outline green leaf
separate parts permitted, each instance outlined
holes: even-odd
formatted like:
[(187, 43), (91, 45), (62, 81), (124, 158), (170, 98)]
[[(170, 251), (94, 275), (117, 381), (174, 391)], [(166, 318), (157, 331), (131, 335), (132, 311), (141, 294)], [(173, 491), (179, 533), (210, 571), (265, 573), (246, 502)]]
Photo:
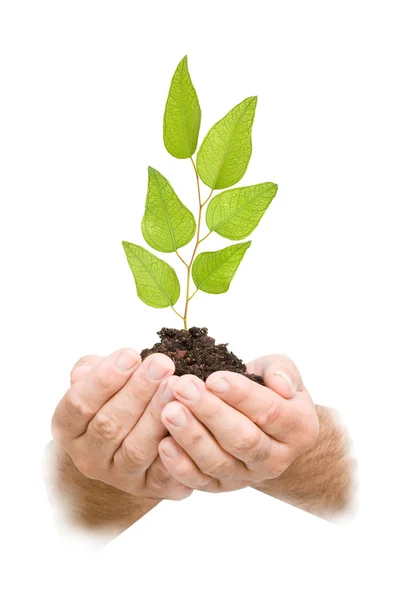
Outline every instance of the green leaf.
[(221, 189), (229, 187), (238, 182), (244, 175), (247, 169), (252, 150), (251, 134), (257, 101), (257, 97), (253, 96), (246, 99), (235, 107), (210, 129), (203, 141), (197, 155), (197, 169), (200, 177), (204, 183), (212, 189)]
[(148, 167), (148, 188), (145, 211), (142, 222), (142, 231), (145, 241), (153, 248), (162, 252), (174, 252), (179, 248), (188, 244), (194, 236), (196, 229), (196, 225), (194, 217), (190, 210), (181, 202), (168, 180), (158, 170)]
[(217, 195), (213, 198), (208, 206), (206, 217), (206, 221), (209, 229), (216, 232), (223, 237), (233, 240), (239, 240), (243, 239), (252, 233), (259, 223), (261, 219), (277, 192), (278, 186), (274, 183), (264, 183), (251, 186), (237, 188), (225, 191)]
[(212, 252), (205, 252), (198, 255), (193, 264), (192, 273), (193, 280), (198, 289), (208, 293), (217, 294), (226, 292), (229, 288), (231, 282), (245, 253), (251, 244), (251, 241), (233, 245), (218, 251)]
[(180, 295), (180, 285), (176, 274), (172, 267), (142, 247), (125, 241), (122, 244), (125, 251), (129, 266), (134, 276), (137, 289), (137, 295), (144, 303), (155, 308), (163, 308), (174, 305), (177, 301)]
[(201, 111), (196, 91), (192, 83), (188, 69), (187, 60), (186, 55), (179, 64), (173, 76), (166, 104), (164, 116), (163, 129), (164, 144), (168, 152), (176, 158), (182, 159), (191, 157), (194, 153), (197, 147), (201, 118)]

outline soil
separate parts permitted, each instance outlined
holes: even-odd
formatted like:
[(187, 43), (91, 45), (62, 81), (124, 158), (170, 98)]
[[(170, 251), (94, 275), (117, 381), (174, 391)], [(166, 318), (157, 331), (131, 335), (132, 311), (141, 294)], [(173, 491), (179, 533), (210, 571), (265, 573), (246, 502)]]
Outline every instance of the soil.
[(170, 328), (162, 328), (158, 333), (161, 341), (155, 344), (152, 348), (144, 349), (141, 353), (142, 360), (152, 353), (160, 352), (165, 354), (171, 358), (176, 365), (175, 374), (179, 376), (186, 374), (192, 374), (205, 381), (212, 372), (224, 370), (239, 373), (264, 386), (262, 377), (248, 373), (244, 362), (227, 349), (228, 344), (216, 344), (215, 339), (209, 336), (207, 328), (192, 327), (188, 330), (181, 330)]

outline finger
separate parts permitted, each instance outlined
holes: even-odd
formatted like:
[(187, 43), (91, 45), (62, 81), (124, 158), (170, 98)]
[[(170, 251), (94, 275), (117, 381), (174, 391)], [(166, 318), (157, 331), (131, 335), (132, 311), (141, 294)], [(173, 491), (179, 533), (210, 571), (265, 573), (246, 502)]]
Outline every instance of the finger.
[(52, 435), (61, 441), (72, 439), (82, 434), (86, 429), (90, 421), (102, 406), (116, 393), (121, 389), (141, 362), (141, 357), (135, 350), (127, 348), (119, 350), (102, 360), (89, 371), (86, 377), (77, 381), (71, 386), (57, 406), (52, 419)]
[[(114, 454), (120, 446), (125, 438), (137, 423), (157, 390), (161, 382), (164, 378), (173, 374), (175, 366), (172, 360), (164, 354), (156, 353), (147, 357), (134, 372), (123, 387), (103, 405), (90, 421), (86, 430), (80, 437), (75, 445), (77, 452), (92, 451), (96, 448), (96, 458), (97, 464), (107, 466), (113, 458)], [(130, 456), (124, 456), (124, 451), (129, 450), (128, 446), (124, 446), (120, 455), (125, 464), (129, 463)], [(134, 449), (136, 461), (142, 457), (142, 448)], [(116, 467), (121, 466), (121, 463), (116, 463)]]
[(175, 384), (173, 390), (174, 396), (189, 408), (192, 414), (196, 416), (209, 430), (223, 449), (236, 458), (242, 461), (248, 466), (260, 461), (266, 460), (275, 450), (276, 445), (280, 443), (266, 435), (248, 418), (207, 389), (203, 381), (192, 375), (183, 375)]
[(180, 402), (174, 401), (166, 405), (161, 414), (162, 421), (166, 428), (174, 438), (177, 443), (189, 456), (202, 473), (220, 481), (223, 481), (234, 477), (243, 478), (247, 475), (247, 469), (243, 463), (224, 450), (206, 427), (193, 415), (191, 411)]
[(78, 360), (73, 367), (70, 374), (70, 383), (71, 385), (80, 379), (86, 376), (91, 369), (100, 362), (102, 361), (103, 357), (94, 355), (86, 355)]
[(148, 496), (173, 500), (181, 500), (191, 495), (193, 490), (175, 479), (173, 475), (167, 470), (159, 455), (158, 455), (146, 473), (146, 480), (144, 486), (144, 495)]
[(120, 446), (115, 453), (113, 461), (115, 466), (119, 469), (124, 469), (125, 471), (140, 472), (146, 471), (158, 455), (158, 444), (167, 434), (167, 430), (161, 420), (161, 415), (162, 411), (168, 402), (173, 400), (172, 388), (178, 377), (173, 375), (163, 380), (159, 387), (136, 424), (125, 438)]
[(279, 394), (284, 398), (289, 399), (293, 398), (297, 392), (301, 392), (305, 389), (300, 372), (292, 360), (286, 356), (278, 354), (275, 355), (265, 356), (256, 359), (246, 366), (249, 372), (263, 377), (265, 385)]
[(240, 374), (227, 371), (222, 371), (211, 374), (206, 382), (207, 389), (246, 416), (265, 433), (280, 442), (289, 442), (289, 434), (298, 432), (301, 421), (305, 408), (303, 403), (292, 400), (287, 400), (272, 390), (252, 381)]
[(219, 482), (211, 477), (202, 473), (195, 463), (189, 456), (177, 443), (172, 436), (168, 436), (161, 441), (159, 445), (159, 455), (165, 467), (174, 478), (176, 480), (189, 488), (205, 491), (219, 491)]

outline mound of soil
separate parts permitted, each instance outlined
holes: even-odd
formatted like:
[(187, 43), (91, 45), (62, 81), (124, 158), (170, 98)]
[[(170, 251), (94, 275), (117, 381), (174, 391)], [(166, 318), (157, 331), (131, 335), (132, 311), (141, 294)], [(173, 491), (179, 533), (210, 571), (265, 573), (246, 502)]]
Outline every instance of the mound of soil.
[(152, 348), (144, 349), (141, 353), (142, 360), (152, 353), (160, 352), (165, 354), (171, 358), (176, 365), (175, 374), (179, 376), (186, 374), (192, 374), (205, 381), (212, 372), (224, 370), (239, 373), (264, 386), (262, 377), (248, 373), (244, 362), (227, 349), (228, 344), (216, 344), (215, 339), (209, 336), (207, 328), (192, 327), (188, 330), (181, 330), (170, 328), (162, 328), (158, 333), (161, 341), (155, 344)]

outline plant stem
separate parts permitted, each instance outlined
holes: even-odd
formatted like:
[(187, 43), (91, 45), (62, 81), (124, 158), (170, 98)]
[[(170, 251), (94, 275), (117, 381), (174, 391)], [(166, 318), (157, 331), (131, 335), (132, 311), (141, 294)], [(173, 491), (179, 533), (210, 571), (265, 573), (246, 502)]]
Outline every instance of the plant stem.
[[(213, 188), (208, 197), (204, 203), (202, 202), (201, 198), (200, 181), (196, 166), (192, 157), (190, 157), (191, 162), (193, 166), (196, 177), (198, 196), (198, 201), (199, 205), (198, 216), (197, 230), (196, 241), (192, 256), (190, 262), (186, 264), (187, 270), (186, 297), (184, 315), (183, 317), (184, 327), (187, 331), (188, 327), (188, 321), (187, 323), (189, 301), (191, 300), (197, 291), (197, 288), (194, 293), (190, 297), (190, 290), (191, 270), (196, 254), (199, 245), (202, 240), (200, 240), (201, 225), (202, 213), (203, 208), (211, 197), (213, 193)], [(203, 238), (204, 239), (208, 237), (209, 233)]]
[(181, 256), (176, 249), (176, 254), (183, 264), (188, 268), (188, 264), (186, 262)]
[(184, 317), (177, 311), (176, 310), (172, 305), (171, 307), (172, 309), (175, 313), (177, 315), (182, 319), (184, 320)]
[(214, 190), (212, 188), (211, 191), (209, 195), (205, 201), (203, 201), (205, 202), (201, 204), (201, 207), (205, 206), (211, 197), (213, 193)]
[(198, 287), (189, 298), (189, 301), (194, 297), (198, 290)]
[(199, 240), (199, 243), (203, 242), (212, 232), (213, 231), (209, 231), (209, 233), (204, 236), (204, 237)]

